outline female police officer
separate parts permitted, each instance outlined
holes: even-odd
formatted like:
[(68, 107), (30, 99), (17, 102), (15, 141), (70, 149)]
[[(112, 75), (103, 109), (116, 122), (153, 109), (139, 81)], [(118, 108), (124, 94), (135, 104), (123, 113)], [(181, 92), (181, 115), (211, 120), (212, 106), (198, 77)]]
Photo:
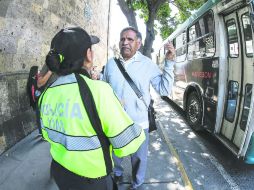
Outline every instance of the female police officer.
[(92, 44), (98, 43), (99, 39), (94, 36), (89, 36), (85, 30), (79, 27), (64, 28), (56, 34), (51, 43), (51, 49), (46, 58), (46, 63), (50, 70), (58, 74), (59, 78), (48, 87), (41, 96), (39, 100), (43, 137), (50, 143), (51, 147), (50, 151), (52, 156), (51, 172), (58, 186), (62, 190), (72, 189), (79, 190), (113, 190), (113, 182), (110, 174), (112, 170), (112, 161), (111, 156), (112, 150), (117, 156), (122, 157), (134, 153), (139, 147), (145, 139), (143, 130), (132, 121), (122, 108), (121, 104), (115, 96), (111, 88), (108, 84), (101, 81), (91, 80), (89, 76), (89, 70), (92, 66), (93, 57)]

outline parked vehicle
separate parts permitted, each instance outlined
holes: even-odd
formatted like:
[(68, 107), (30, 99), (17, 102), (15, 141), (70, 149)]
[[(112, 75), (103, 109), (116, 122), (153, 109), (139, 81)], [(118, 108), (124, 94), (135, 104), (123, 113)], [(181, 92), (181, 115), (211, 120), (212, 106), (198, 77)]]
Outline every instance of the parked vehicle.
[[(254, 137), (253, 133), (254, 129), (254, 92), (253, 94), (254, 74), (253, 43), (254, 29), (254, 15), (253, 10), (254, 4), (254, 0), (209, 0), (185, 22), (165, 40), (163, 44), (168, 41), (172, 41), (176, 49), (175, 79), (172, 94), (169, 98), (182, 108), (186, 113), (186, 118), (190, 126), (195, 130), (205, 129), (209, 131), (213, 134), (238, 157), (244, 158), (247, 163), (254, 164)], [(157, 59), (158, 65), (163, 58), (165, 51), (162, 44), (162, 47), (157, 55)]]

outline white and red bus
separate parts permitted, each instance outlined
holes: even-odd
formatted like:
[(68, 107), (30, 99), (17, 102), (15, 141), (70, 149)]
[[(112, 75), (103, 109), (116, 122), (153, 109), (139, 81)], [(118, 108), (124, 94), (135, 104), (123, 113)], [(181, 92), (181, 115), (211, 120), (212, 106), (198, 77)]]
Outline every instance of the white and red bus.
[[(176, 49), (175, 79), (172, 94), (169, 98), (178, 105), (185, 111), (187, 120), (190, 126), (195, 130), (205, 129), (213, 134), (229, 149), (238, 157), (244, 158), (247, 163), (254, 164), (254, 95), (253, 91), (254, 85), (254, 62), (253, 53), (254, 45), (253, 41), (254, 33), (254, 16), (253, 12), (254, 0), (209, 0), (196, 12), (165, 40), (163, 44), (168, 41), (172, 41)], [(158, 65), (163, 58), (165, 51), (162, 45), (162, 47), (157, 55)]]

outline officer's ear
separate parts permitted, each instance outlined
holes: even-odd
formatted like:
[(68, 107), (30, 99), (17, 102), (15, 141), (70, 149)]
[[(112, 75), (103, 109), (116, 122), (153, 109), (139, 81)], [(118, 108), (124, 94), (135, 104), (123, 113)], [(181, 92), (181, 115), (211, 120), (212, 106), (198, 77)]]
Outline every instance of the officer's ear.
[(87, 62), (92, 62), (93, 60), (93, 52), (91, 48), (88, 48), (86, 53), (86, 57), (85, 55)]
[(93, 63), (93, 52), (90, 47), (89, 49), (87, 49), (84, 62), (83, 65), (86, 70), (90, 72), (91, 67), (92, 69)]

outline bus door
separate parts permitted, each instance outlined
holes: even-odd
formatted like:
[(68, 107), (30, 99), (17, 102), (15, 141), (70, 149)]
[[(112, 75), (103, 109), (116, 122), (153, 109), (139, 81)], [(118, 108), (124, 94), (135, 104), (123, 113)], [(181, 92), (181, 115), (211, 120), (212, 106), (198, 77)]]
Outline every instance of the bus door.
[(253, 49), (252, 32), (249, 12), (249, 8), (245, 7), (234, 12), (224, 17), (225, 26), (227, 34), (228, 54), (228, 69), (227, 86), (223, 124), (220, 132), (222, 136), (223, 136), (235, 145), (236, 150), (240, 150), (243, 145), (245, 138), (247, 130), (248, 130), (247, 125), (250, 109), (252, 93), (253, 81)]

